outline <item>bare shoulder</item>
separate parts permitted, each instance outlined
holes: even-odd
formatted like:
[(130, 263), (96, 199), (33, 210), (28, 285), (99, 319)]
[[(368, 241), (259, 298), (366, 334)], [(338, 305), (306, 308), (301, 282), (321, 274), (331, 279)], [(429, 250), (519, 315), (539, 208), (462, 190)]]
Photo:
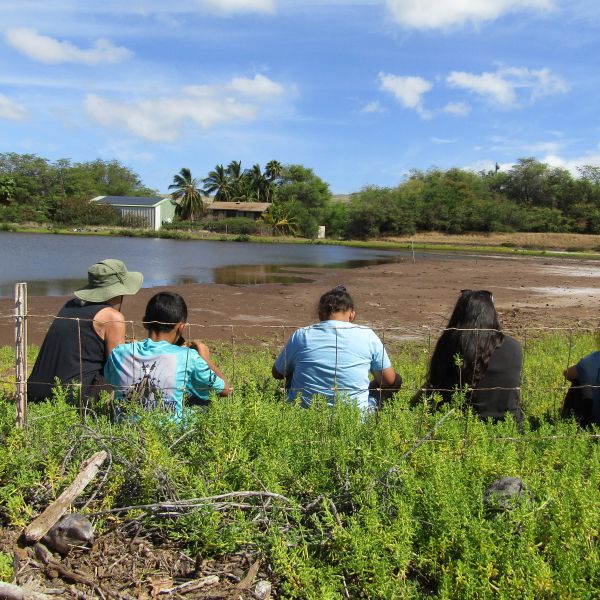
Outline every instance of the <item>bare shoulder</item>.
[(111, 306), (104, 308), (97, 313), (94, 318), (95, 321), (103, 323), (116, 322), (124, 322), (124, 317), (122, 313)]

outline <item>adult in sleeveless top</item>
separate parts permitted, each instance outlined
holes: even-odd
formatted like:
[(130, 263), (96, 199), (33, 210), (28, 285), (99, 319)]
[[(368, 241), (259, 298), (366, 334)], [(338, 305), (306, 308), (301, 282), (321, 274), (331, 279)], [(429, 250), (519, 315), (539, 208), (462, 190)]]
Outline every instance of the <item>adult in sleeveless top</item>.
[(124, 295), (132, 295), (138, 292), (143, 282), (143, 275), (138, 272), (130, 272), (122, 261), (115, 259), (106, 259), (91, 266), (88, 271), (88, 285), (74, 292), (75, 297), (65, 304), (51, 325), (42, 345), (35, 364), (28, 380), (28, 401), (35, 402), (48, 398), (57, 379), (64, 385), (78, 384), (73, 395), (79, 396), (79, 383), (84, 397), (97, 397), (100, 391), (107, 388), (102, 377), (103, 367), (110, 352), (125, 341), (125, 321), (120, 309)]

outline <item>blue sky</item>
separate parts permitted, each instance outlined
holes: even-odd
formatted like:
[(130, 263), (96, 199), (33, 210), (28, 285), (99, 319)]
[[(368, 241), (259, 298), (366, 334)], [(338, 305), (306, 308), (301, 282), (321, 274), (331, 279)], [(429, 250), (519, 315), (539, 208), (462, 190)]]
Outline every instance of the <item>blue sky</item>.
[(442, 167), (489, 168), (496, 162), (506, 169), (520, 157), (532, 156), (575, 172), (580, 164), (600, 165), (600, 3), (591, 0), (133, 0), (2, 0), (0, 7), (0, 152), (35, 153), (53, 160), (64, 157), (75, 161), (116, 158), (140, 174), (145, 184), (164, 192), (182, 166), (201, 178), (216, 164), (240, 159), (245, 167), (274, 160), (308, 165), (329, 184), (334, 193), (353, 192), (368, 184), (397, 185), (412, 168)]

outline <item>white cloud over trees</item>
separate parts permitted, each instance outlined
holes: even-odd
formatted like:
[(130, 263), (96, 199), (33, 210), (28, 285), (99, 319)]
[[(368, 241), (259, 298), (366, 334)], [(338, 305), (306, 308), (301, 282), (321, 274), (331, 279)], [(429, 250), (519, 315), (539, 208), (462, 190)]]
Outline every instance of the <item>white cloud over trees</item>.
[(477, 74), (461, 71), (453, 71), (447, 76), (446, 81), (451, 87), (465, 89), (486, 99), (496, 105), (503, 108), (511, 108), (525, 102), (532, 103), (542, 97), (567, 92), (569, 88), (564, 80), (547, 69), (534, 70), (523, 67), (501, 67), (495, 72), (486, 72)]
[(392, 93), (395, 98), (403, 107), (416, 110), (421, 116), (425, 117), (429, 115), (423, 106), (423, 95), (433, 88), (433, 84), (423, 78), (416, 76), (403, 76), (379, 72), (380, 90)]
[(237, 121), (253, 121), (257, 119), (262, 108), (285, 93), (285, 87), (262, 75), (257, 75), (253, 78), (238, 77), (223, 85), (194, 85), (184, 87), (179, 93), (132, 102), (120, 102), (93, 94), (87, 96), (84, 105), (87, 114), (96, 122), (105, 127), (113, 127), (125, 130), (137, 137), (156, 142), (174, 142), (182, 136), (185, 125), (191, 123), (206, 131), (217, 125)]

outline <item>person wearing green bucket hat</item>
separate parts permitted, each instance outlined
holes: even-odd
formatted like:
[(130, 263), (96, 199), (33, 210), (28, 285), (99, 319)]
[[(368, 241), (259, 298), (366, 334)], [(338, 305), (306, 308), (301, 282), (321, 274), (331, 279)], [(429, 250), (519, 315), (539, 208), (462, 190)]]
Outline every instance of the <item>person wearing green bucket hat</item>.
[(103, 379), (102, 370), (108, 356), (113, 349), (125, 341), (125, 321), (120, 311), (124, 295), (135, 295), (143, 284), (143, 273), (129, 271), (122, 260), (106, 259), (96, 263), (88, 269), (88, 284), (74, 292), (75, 297), (65, 304), (49, 328), (28, 381), (28, 398), (30, 402), (40, 401), (50, 396), (56, 381), (71, 389), (70, 397), (97, 397), (101, 390), (108, 388)]

